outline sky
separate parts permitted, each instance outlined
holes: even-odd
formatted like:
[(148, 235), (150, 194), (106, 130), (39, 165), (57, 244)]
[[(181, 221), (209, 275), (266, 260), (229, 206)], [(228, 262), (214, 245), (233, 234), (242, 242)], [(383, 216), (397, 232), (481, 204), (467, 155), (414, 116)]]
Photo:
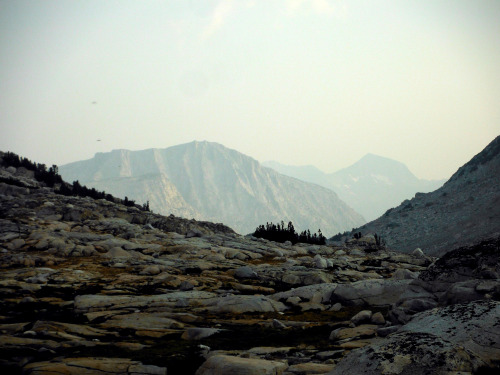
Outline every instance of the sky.
[(0, 148), (48, 165), (91, 159), (95, 153), (121, 149), (164, 148), (196, 140), (217, 142), (261, 161), (274, 160), (287, 165), (313, 165), (328, 173), (349, 166), (369, 152), (404, 162), (418, 178), (437, 179), (447, 178), (500, 134), (500, 1), (428, 0), (385, 1), (337, 0), (106, 0), (0, 0)]

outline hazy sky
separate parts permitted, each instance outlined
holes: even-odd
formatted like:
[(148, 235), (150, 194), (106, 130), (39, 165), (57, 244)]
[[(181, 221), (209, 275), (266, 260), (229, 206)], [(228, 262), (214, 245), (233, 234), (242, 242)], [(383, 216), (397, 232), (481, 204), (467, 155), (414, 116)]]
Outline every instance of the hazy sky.
[(273, 160), (292, 165), (312, 164), (329, 173), (354, 163), (368, 152), (399, 160), (420, 178), (447, 178), (500, 133), (500, 1), (422, 0), (366, 1), (304, 0), (228, 0), (96, 1), (60, 0), (42, 1), (0, 0), (0, 150), (9, 150), (39, 162), (59, 165), (92, 157), (97, 152), (121, 148), (131, 149), (162, 148), (195, 140), (215, 141), (261, 161)]

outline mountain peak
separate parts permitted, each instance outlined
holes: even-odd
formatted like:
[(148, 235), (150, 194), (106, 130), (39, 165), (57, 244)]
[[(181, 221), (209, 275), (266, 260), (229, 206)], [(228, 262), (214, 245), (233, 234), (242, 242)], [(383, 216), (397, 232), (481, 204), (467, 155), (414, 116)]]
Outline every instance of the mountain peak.
[(454, 248), (476, 242), (491, 237), (498, 237), (500, 220), (500, 188), (498, 182), (500, 171), (500, 136), (494, 139), (485, 149), (476, 155), (456, 172), (442, 187), (433, 192), (416, 194), (414, 198), (405, 200), (398, 206), (389, 210), (382, 216), (358, 229), (363, 233), (377, 233), (385, 239), (388, 245), (402, 251), (409, 252), (418, 247), (424, 249), (428, 254), (441, 255)]
[(334, 233), (348, 229), (365, 222), (364, 218), (337, 197), (334, 191), (285, 176), (262, 166), (254, 159), (217, 143), (205, 141), (195, 141), (163, 149), (153, 149), (138, 151), (128, 151), (123, 157), (121, 152), (103, 153), (99, 159), (93, 159), (61, 166), (59, 170), (64, 177), (72, 181), (77, 180), (89, 186), (141, 201), (151, 201), (153, 210), (169, 215), (175, 207), (176, 215), (188, 216), (200, 220), (208, 220), (226, 223), (241, 233), (249, 233), (259, 225), (271, 221), (292, 221), (300, 230), (321, 228), (324, 233)]
[(365, 176), (382, 175), (387, 177), (391, 180), (398, 180), (416, 181), (419, 179), (414, 175), (413, 175), (406, 165), (398, 161), (385, 157), (369, 153), (350, 166), (335, 172), (334, 175), (339, 176), (351, 176), (358, 178)]

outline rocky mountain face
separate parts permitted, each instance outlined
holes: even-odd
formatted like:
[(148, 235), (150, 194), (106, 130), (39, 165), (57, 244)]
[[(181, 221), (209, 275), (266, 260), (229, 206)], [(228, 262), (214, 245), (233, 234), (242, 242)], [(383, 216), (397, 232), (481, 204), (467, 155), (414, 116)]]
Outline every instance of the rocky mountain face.
[(429, 180), (419, 179), (411, 173), (404, 164), (387, 158), (371, 154), (367, 154), (355, 164), (333, 173), (327, 174), (312, 166), (296, 167), (288, 166), (275, 162), (267, 162), (263, 164), (283, 174), (317, 184), (331, 189), (337, 193), (339, 197), (368, 220), (373, 220), (379, 217), (389, 208), (397, 206), (401, 201), (413, 197), (416, 192), (429, 192), (441, 187), (445, 180)]
[(325, 233), (332, 234), (358, 226), (366, 222), (361, 216), (341, 200), (331, 190), (292, 178), (263, 167), (253, 159), (216, 143), (202, 142), (194, 142), (165, 149), (152, 149), (141, 151), (116, 150), (109, 153), (98, 154), (92, 159), (60, 166), (60, 174), (68, 181), (76, 181), (122, 197), (126, 196), (139, 202), (150, 201), (151, 210), (161, 213), (225, 223), (240, 233), (252, 233), (258, 225), (268, 222), (292, 221), (299, 230), (310, 229), (314, 231), (320, 229)]
[(433, 192), (425, 194), (417, 193), (414, 198), (405, 201), (397, 207), (389, 210), (380, 218), (357, 229), (363, 233), (377, 233), (383, 237), (388, 245), (398, 250), (407, 252), (413, 250), (417, 245), (431, 255), (441, 255), (456, 247), (477, 242), (490, 237), (497, 237), (500, 233), (500, 136), (494, 140), (480, 153), (463, 166), (439, 189)]
[(209, 375), (258, 374), (295, 375), (363, 373), (369, 374), (496, 373), (500, 368), (500, 276), (499, 239), (456, 250), (436, 261), (419, 250), (406, 254), (390, 251), (378, 245), (373, 236), (361, 237), (341, 246), (326, 246), (272, 242), (238, 234), (223, 225), (163, 216), (106, 200), (61, 195), (33, 178), (33, 173), (26, 168), (0, 167), (0, 372), (26, 374), (158, 374)]

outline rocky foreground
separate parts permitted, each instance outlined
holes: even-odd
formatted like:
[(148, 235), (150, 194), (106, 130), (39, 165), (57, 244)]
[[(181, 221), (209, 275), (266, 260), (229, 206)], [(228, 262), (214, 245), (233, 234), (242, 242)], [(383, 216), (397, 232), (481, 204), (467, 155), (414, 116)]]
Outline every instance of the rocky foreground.
[(411, 254), (401, 254), (377, 247), (372, 237), (365, 237), (341, 247), (281, 244), (239, 235), (225, 226), (161, 216), (104, 200), (61, 196), (34, 180), (30, 170), (11, 168), (0, 170), (0, 339), (0, 372), (32, 374), (288, 374), (489, 374), (500, 370), (500, 280), (499, 239), (451, 252), (436, 262), (417, 249)]

